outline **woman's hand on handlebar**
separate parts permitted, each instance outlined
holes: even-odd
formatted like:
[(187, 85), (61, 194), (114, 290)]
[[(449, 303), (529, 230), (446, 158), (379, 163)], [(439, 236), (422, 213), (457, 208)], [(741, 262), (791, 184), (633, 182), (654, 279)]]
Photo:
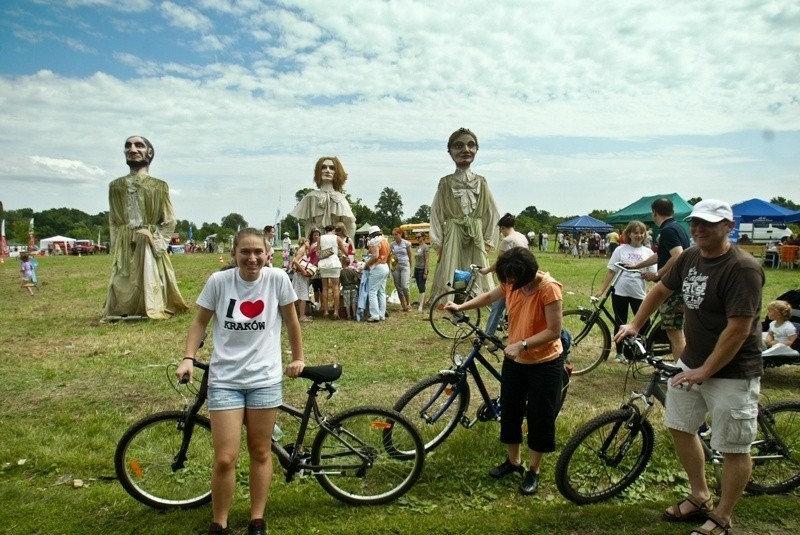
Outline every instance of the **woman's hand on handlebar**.
[(448, 302), (444, 304), (444, 310), (451, 312), (459, 312), (461, 311), (460, 306), (454, 302), (450, 301), (448, 301)]
[(175, 372), (176, 377), (181, 384), (193, 383), (194, 360), (188, 357), (181, 360)]

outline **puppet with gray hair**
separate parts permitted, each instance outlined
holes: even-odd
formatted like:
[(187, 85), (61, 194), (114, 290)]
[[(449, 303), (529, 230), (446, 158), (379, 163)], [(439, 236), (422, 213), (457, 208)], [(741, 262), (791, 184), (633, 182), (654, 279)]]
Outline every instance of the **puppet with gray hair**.
[(104, 319), (111, 321), (124, 318), (138, 317), (156, 319), (165, 319), (188, 308), (179, 291), (174, 271), (168, 253), (171, 237), (176, 225), (176, 220), (171, 202), (167, 183), (149, 175), (149, 166), (154, 157), (154, 148), (148, 139), (142, 136), (131, 136), (125, 140), (124, 152), (130, 173), (111, 182), (109, 188), (110, 253), (112, 257), (112, 271), (104, 309)]

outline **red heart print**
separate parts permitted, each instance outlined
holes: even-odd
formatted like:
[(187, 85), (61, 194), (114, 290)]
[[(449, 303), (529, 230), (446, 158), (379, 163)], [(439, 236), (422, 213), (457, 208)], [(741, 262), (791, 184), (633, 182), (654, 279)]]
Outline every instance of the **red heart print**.
[(253, 318), (262, 313), (264, 309), (264, 302), (260, 300), (253, 302), (247, 301), (241, 302), (240, 309), (243, 314), (249, 318)]

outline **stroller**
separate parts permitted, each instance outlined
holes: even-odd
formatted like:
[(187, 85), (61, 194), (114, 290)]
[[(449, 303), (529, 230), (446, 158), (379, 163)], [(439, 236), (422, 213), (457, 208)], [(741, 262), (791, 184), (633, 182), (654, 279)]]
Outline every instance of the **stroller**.
[[(795, 341), (790, 348), (783, 346), (774, 351), (770, 348), (762, 353), (764, 368), (778, 367), (787, 364), (800, 364), (800, 335)], [(790, 319), (800, 333), (800, 289), (790, 290), (781, 295), (777, 299), (788, 302), (792, 307), (792, 314)], [(762, 323), (762, 330), (767, 331), (770, 321), (767, 317)]]

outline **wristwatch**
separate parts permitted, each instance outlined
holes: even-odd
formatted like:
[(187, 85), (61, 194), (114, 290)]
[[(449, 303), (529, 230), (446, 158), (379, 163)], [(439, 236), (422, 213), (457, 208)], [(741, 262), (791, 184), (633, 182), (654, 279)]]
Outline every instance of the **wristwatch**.
[(521, 343), (523, 350), (527, 350), (528, 348), (527, 340), (525, 339), (524, 338), (521, 342)]

